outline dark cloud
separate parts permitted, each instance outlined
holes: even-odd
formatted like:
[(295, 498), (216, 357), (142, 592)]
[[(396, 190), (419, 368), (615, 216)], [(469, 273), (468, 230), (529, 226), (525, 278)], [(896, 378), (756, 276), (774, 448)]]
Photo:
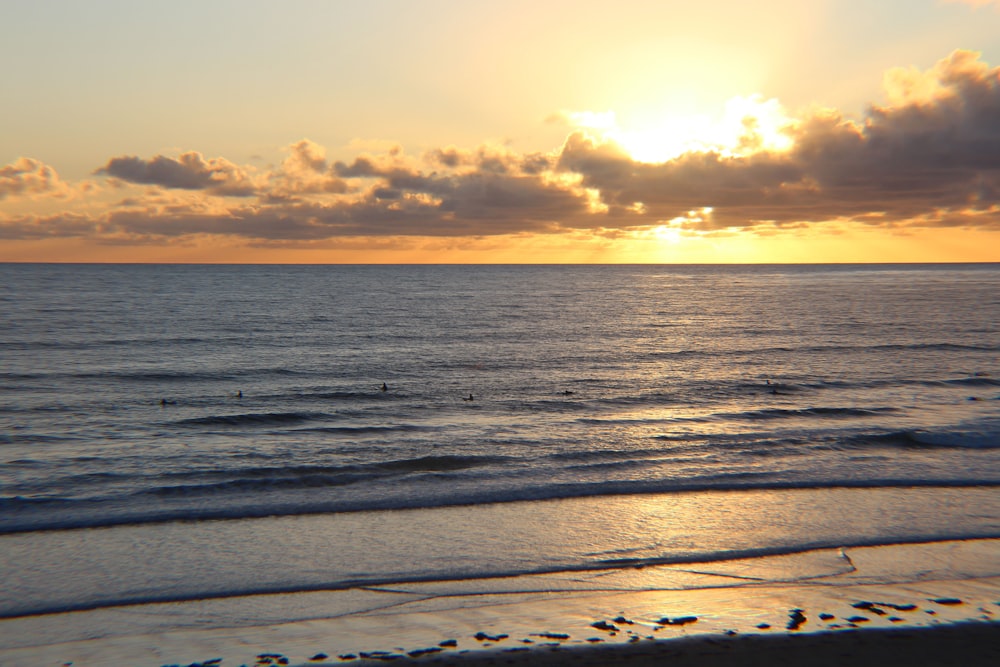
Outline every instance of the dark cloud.
[(220, 158), (206, 160), (199, 152), (188, 152), (180, 155), (178, 159), (158, 155), (148, 160), (133, 156), (115, 157), (94, 173), (109, 176), (133, 183), (188, 190), (203, 190), (216, 194), (235, 196), (249, 196), (256, 192), (246, 172), (227, 160)]
[(20, 217), (7, 220), (0, 219), (0, 240), (39, 240), (61, 238), (71, 238), (100, 237), (104, 232), (101, 221), (84, 215), (71, 213), (65, 213), (60, 215), (47, 217), (32, 216)]

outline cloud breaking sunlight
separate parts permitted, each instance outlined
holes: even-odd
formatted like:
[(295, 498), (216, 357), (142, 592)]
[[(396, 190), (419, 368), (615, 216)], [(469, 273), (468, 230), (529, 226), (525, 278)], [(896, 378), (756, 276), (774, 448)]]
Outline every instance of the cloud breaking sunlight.
[(739, 157), (761, 152), (782, 152), (793, 148), (792, 130), (796, 125), (776, 99), (766, 99), (761, 95), (735, 96), (728, 100), (722, 112), (714, 117), (706, 114), (666, 116), (660, 117), (655, 125), (622, 126), (615, 111), (597, 112), (565, 112), (565, 119), (575, 128), (585, 131), (596, 139), (617, 144), (634, 160), (645, 163), (663, 163), (691, 152), (714, 153), (724, 157)]

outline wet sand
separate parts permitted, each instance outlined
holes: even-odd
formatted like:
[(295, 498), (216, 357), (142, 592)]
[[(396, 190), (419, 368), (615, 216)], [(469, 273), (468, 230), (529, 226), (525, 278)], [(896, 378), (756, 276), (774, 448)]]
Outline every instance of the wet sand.
[(749, 665), (1000, 664), (1000, 538), (813, 551), (761, 558), (472, 580), (427, 582), (352, 589), (141, 605), (0, 620), (0, 664), (10, 667), (192, 666), (197, 667), (394, 664), (399, 665)]

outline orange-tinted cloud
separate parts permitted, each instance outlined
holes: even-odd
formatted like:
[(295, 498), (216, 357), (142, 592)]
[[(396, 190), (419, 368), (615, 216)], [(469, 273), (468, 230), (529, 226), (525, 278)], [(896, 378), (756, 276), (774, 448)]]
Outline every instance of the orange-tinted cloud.
[[(425, 237), (454, 238), (582, 231), (607, 237), (667, 223), (691, 233), (743, 229), (764, 233), (778, 229), (807, 229), (811, 224), (833, 221), (885, 228), (960, 226), (1000, 232), (1000, 69), (991, 69), (973, 53), (958, 50), (929, 70), (895, 69), (885, 75), (886, 100), (855, 120), (831, 109), (810, 109), (789, 126), (790, 147), (777, 151), (746, 143), (737, 154), (714, 150), (690, 152), (660, 163), (640, 162), (615, 143), (574, 131), (555, 152), (523, 154), (496, 145), (467, 150), (451, 146), (433, 149), (416, 158), (397, 148), (330, 162), (323, 147), (305, 139), (288, 146), (285, 161), (264, 171), (191, 152), (172, 157), (113, 157), (97, 172), (132, 190), (124, 200), (73, 214), (0, 216), (0, 233), (7, 238), (88, 236), (110, 243), (165, 241), (206, 236), (242, 239), (252, 243), (307, 243), (333, 239)], [(0, 195), (44, 191), (59, 179), (46, 165), (24, 158), (0, 171)], [(745, 125), (750, 133), (755, 123), (747, 117)]]
[(815, 222), (840, 219), (887, 225), (895, 224), (948, 225), (965, 212), (968, 224), (1000, 228), (1000, 71), (978, 61), (975, 54), (958, 51), (926, 73), (895, 71), (886, 76), (892, 105), (871, 107), (862, 122), (853, 122), (834, 110), (813, 110), (792, 129), (794, 143), (790, 151), (731, 158), (715, 153), (690, 153), (662, 164), (638, 164), (613, 145), (597, 143), (579, 132), (569, 138), (560, 157), (560, 168), (583, 175), (583, 185), (600, 191), (602, 200), (614, 210), (623, 210), (641, 202), (650, 215), (671, 218), (696, 207), (713, 207), (713, 215), (702, 222), (707, 227), (744, 227), (767, 223)]
[(22, 157), (10, 164), (0, 167), (0, 199), (13, 196), (25, 196), (43, 194), (61, 193), (65, 191), (66, 187), (52, 167), (34, 159)]

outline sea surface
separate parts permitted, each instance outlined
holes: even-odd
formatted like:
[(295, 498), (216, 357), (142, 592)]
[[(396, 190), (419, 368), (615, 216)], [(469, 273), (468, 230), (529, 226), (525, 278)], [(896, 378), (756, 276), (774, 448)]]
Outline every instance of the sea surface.
[(1000, 265), (662, 266), (237, 266), (0, 264), (0, 614), (2, 618), (139, 603), (348, 588), (406, 581), (476, 578), (718, 559), (832, 547), (1000, 536)]

